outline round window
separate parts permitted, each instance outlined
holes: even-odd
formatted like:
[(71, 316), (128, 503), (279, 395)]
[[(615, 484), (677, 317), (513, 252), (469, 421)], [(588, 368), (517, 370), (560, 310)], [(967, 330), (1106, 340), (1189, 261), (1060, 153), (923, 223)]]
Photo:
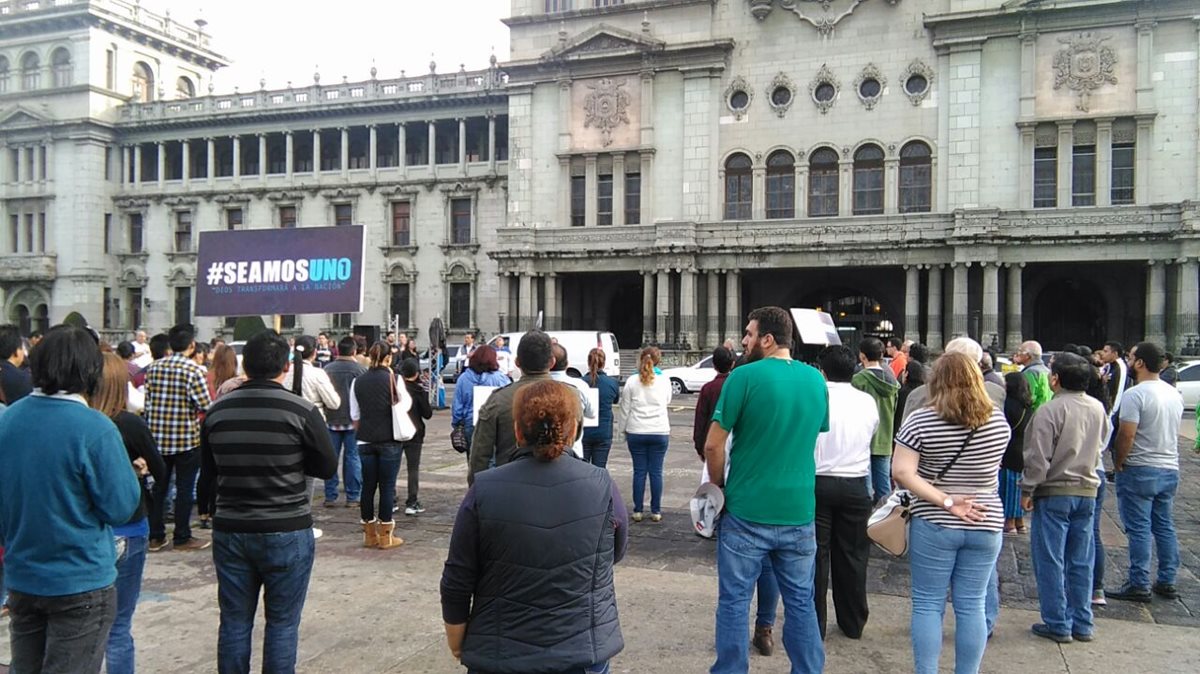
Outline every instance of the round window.
[(821, 82), (815, 89), (813, 94), (815, 99), (820, 102), (829, 102), (833, 100), (836, 94), (836, 89), (833, 84), (826, 82)]
[(771, 98), (772, 103), (776, 106), (786, 106), (792, 101), (792, 93), (790, 89), (784, 86), (779, 86), (772, 91)]
[(879, 96), (881, 91), (881, 85), (879, 81), (873, 78), (869, 78), (862, 81), (859, 86), (859, 94), (862, 98), (867, 99), (875, 98)]
[(928, 81), (926, 76), (915, 74), (907, 79), (904, 86), (907, 93), (913, 95), (918, 95), (924, 93), (928, 87)]
[(749, 104), (749, 96), (747, 92), (739, 90), (732, 93), (729, 100), (729, 106), (735, 110), (743, 110), (747, 108)]

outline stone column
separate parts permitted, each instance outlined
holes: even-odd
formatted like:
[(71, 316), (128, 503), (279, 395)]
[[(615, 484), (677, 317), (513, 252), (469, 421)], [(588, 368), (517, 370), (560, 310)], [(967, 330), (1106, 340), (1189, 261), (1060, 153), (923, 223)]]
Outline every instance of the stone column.
[(240, 142), (240, 137), (236, 135), (232, 137), (232, 178), (236, 181), (240, 178), (241, 174), (240, 157), (241, 153)]
[(983, 296), (981, 332), (979, 341), (986, 348), (993, 344), (1000, 345), (999, 327), (998, 264), (993, 262), (984, 262), (983, 267)]
[(206, 139), (206, 177), (207, 183), (211, 186), (215, 180), (215, 141), (211, 136)]
[(159, 190), (162, 190), (165, 180), (165, 142), (159, 141), (156, 145), (156, 177)]
[(1023, 32), (1019, 35), (1021, 54), (1020, 111), (1020, 118), (1029, 119), (1035, 117), (1037, 71), (1036, 52), (1037, 34), (1032, 32)]
[(655, 341), (655, 312), (656, 308), (655, 275), (650, 271), (642, 271), (643, 289), (643, 331), (642, 344), (648, 344)]
[(807, 217), (808, 196), (808, 162), (802, 154), (798, 159), (794, 169), (795, 175), (795, 196), (794, 211), (797, 218), (803, 218)]
[(368, 126), (369, 139), (368, 146), (368, 161), (369, 175), (374, 179), (377, 169), (377, 154), (378, 146), (377, 129), (376, 125), (372, 124)]
[(268, 163), (267, 142), (267, 138), (266, 134), (261, 133), (257, 134), (258, 142), (258, 154), (259, 180), (266, 180)]
[(765, 164), (755, 164), (752, 169), (752, 203), (751, 216), (753, 220), (760, 221), (766, 219), (766, 169)]
[(1023, 340), (1023, 313), (1022, 278), (1024, 263), (1014, 263), (1009, 265), (1007, 273), (1008, 277), (1006, 331), (1007, 336), (1005, 340), (1004, 348), (1011, 351), (1017, 348)]
[[(121, 146), (121, 171), (120, 184), (125, 185), (129, 184), (130, 167), (132, 163), (130, 146)], [(11, 182), (16, 183), (20, 182), (21, 167), (23, 163), (21, 153), (23, 152), (22, 148), (17, 147), (18, 159), (16, 170), (10, 178)]]
[(687, 347), (693, 349), (698, 348), (697, 323), (696, 270), (684, 267), (681, 271), (680, 282), (680, 332), (679, 341), (683, 342)]
[(1139, 112), (1151, 110), (1155, 107), (1154, 94), (1154, 65), (1155, 61), (1154, 38), (1156, 22), (1151, 18), (1138, 18), (1135, 24), (1137, 32), (1136, 57), (1135, 62), (1137, 66), (1136, 81), (1136, 107)]
[(657, 320), (656, 341), (660, 344), (665, 344), (673, 340), (670, 329), (670, 270), (663, 269), (657, 272), (657, 301), (656, 312)]
[(431, 171), (435, 169), (436, 165), (436, 124), (434, 120), (427, 120), (428, 129), (427, 133), (428, 143), (428, 163)]
[(589, 153), (585, 155), (585, 227), (595, 227), (597, 222), (597, 196), (598, 192), (597, 185), (597, 155)]
[(558, 276), (554, 273), (549, 273), (544, 276), (544, 282), (545, 286), (544, 329), (549, 330), (556, 330), (561, 328), (561, 318), (558, 312)]
[(465, 174), (467, 161), (466, 156), (466, 119), (460, 117), (458, 120), (458, 160), (460, 173)]
[(181, 155), (182, 171), (181, 176), (183, 185), (186, 189), (190, 181), (191, 175), (190, 141), (185, 139), (181, 143)]
[(716, 270), (707, 272), (707, 303), (706, 312), (707, 316), (706, 337), (706, 348), (714, 349), (721, 344), (720, 325), (720, 276)]
[[(134, 146), (134, 184), (139, 186), (142, 182), (142, 146), (139, 144)], [(20, 160), (21, 171), (26, 171), (26, 163), (23, 154), (32, 151), (28, 148), (24, 148)], [(25, 176), (25, 180), (33, 181), (33, 176)]]
[(1200, 292), (1197, 275), (1197, 260), (1190, 258), (1185, 258), (1179, 261), (1178, 298), (1177, 307), (1180, 352), (1186, 346), (1195, 346), (1200, 338)]
[(1102, 207), (1111, 206), (1111, 177), (1112, 155), (1112, 132), (1113, 118), (1101, 118), (1096, 120), (1096, 171), (1095, 175), (1096, 185), (1096, 205)]
[(558, 191), (558, 205), (559, 221), (558, 226), (566, 227), (572, 225), (571, 214), (571, 192), (572, 188), (571, 181), (570, 159), (563, 155), (559, 160), (560, 171), (559, 172), (559, 183), (561, 187)]
[(838, 216), (842, 218), (853, 214), (853, 160), (847, 157), (839, 161), (839, 181)]
[[(640, 224), (650, 225), (654, 224), (654, 220), (653, 163), (653, 150), (642, 151), (640, 155), (641, 163), (640, 179), (641, 183), (640, 218)], [(643, 136), (647, 131), (643, 129)]]
[(496, 115), (490, 112), (487, 117), (488, 121), (488, 171), (493, 174), (496, 170), (497, 157), (496, 156)]
[(531, 274), (522, 272), (519, 277), (519, 294), (518, 298), (519, 306), (518, 317), (516, 329), (517, 331), (525, 330), (531, 322), (534, 312), (534, 306), (532, 294), (532, 278)]
[(625, 157), (624, 153), (619, 152), (612, 155), (612, 225), (617, 226), (625, 225), (625, 182), (624, 178), (625, 170)]
[(506, 273), (501, 272), (498, 276), (498, 323), (500, 332), (505, 332), (509, 331), (509, 327), (506, 323), (511, 311), (510, 276)]
[(907, 265), (904, 267), (906, 275), (905, 310), (905, 318), (903, 334), (905, 339), (920, 342), (919, 322), (920, 310), (920, 268), (915, 265)]
[(1163, 263), (1153, 260), (1149, 260), (1147, 269), (1146, 292), (1145, 339), (1166, 346), (1166, 305), (1165, 268)]
[(294, 173), (294, 137), (292, 131), (285, 131), (285, 155), (286, 167), (285, 167), (287, 178), (291, 180)]
[(942, 275), (943, 267), (939, 265), (931, 265), (929, 271), (928, 295), (927, 300), (927, 326), (925, 344), (932, 349), (940, 349), (942, 345)]
[(732, 338), (735, 342), (740, 343), (743, 329), (745, 324), (741, 304), (741, 291), (740, 272), (736, 270), (728, 270), (726, 274), (726, 320), (725, 335), (727, 339)]
[(1073, 120), (1057, 121), (1058, 134), (1057, 157), (1057, 208), (1068, 208), (1072, 206), (1073, 151)]
[(1020, 156), (1018, 162), (1018, 191), (1019, 199), (1018, 203), (1021, 208), (1029, 209), (1033, 207), (1034, 196), (1033, 191), (1034, 159), (1036, 148), (1036, 125), (1032, 123), (1020, 125)]
[(349, 165), (349, 136), (347, 127), (340, 127), (339, 160), (339, 164), (340, 172), (343, 178), (348, 177)]
[(969, 263), (958, 262), (952, 265), (953, 271), (953, 282), (951, 332), (951, 337), (967, 336), (969, 332), (969, 292), (968, 285)]
[(892, 153), (884, 161), (884, 214), (890, 215), (899, 213), (899, 157), (897, 153)]
[(1152, 166), (1153, 118), (1149, 117), (1139, 117), (1136, 122), (1135, 169), (1135, 202), (1138, 206), (1152, 203), (1156, 197), (1151, 194), (1151, 170)]
[(403, 176), (406, 173), (407, 159), (407, 139), (406, 126), (403, 122), (397, 125), (398, 133), (397, 149), (398, 151), (397, 166)]
[(312, 156), (313, 172), (314, 176), (319, 175), (321, 168), (320, 159), (321, 161), (321, 138), (319, 129), (312, 132), (313, 137), (312, 142)]

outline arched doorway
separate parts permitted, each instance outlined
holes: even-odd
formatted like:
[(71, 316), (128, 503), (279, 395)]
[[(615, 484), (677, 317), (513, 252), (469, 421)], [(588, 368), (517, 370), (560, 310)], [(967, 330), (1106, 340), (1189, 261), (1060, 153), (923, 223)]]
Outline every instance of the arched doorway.
[(1088, 280), (1073, 278), (1059, 278), (1048, 283), (1037, 296), (1034, 311), (1034, 338), (1041, 342), (1044, 349), (1057, 349), (1066, 343), (1084, 344), (1097, 348), (1106, 338), (1106, 329), (1108, 318), (1108, 309), (1101, 289), (1094, 283)]
[(818, 309), (831, 315), (843, 343), (854, 349), (862, 338), (872, 336), (886, 339), (895, 335), (895, 324), (888, 309), (882, 301), (854, 289), (842, 288), (810, 293), (799, 303), (792, 306)]

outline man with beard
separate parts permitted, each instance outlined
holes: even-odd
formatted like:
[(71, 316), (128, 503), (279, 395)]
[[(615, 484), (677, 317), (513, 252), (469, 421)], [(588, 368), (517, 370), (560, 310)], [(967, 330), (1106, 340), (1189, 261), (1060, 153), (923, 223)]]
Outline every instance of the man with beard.
[[(711, 674), (742, 674), (749, 670), (749, 604), (765, 558), (770, 558), (781, 590), (785, 611), (783, 642), (794, 671), (821, 671), (824, 666), (824, 652), (814, 604), (815, 526), (815, 450), (818, 433), (829, 430), (829, 397), (823, 377), (816, 369), (790, 357), (794, 325), (786, 309), (766, 306), (750, 312), (743, 342), (748, 364), (734, 369), (725, 382), (705, 444), (710, 480), (725, 491), (726, 511), (720, 523), (718, 542), (719, 597), (716, 621), (716, 658)], [(728, 480), (725, 475), (725, 444), (730, 432), (733, 436)]]

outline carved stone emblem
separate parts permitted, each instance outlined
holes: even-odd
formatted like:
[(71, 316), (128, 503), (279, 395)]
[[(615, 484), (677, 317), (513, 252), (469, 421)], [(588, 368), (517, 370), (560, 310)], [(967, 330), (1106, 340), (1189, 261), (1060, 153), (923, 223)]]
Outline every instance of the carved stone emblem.
[[(834, 30), (841, 21), (851, 15), (866, 0), (777, 0), (782, 10), (792, 12), (800, 19), (812, 25), (822, 37), (831, 37)], [(752, 15), (760, 21), (764, 20), (770, 12), (772, 7), (770, 0), (750, 0)], [(804, 9), (807, 7), (820, 7), (820, 12)], [(889, 5), (896, 5), (900, 0), (886, 0)]]
[(588, 84), (589, 91), (584, 100), (585, 126), (600, 129), (605, 147), (612, 143), (612, 132), (619, 126), (630, 122), (627, 110), (631, 100), (629, 93), (623, 89), (627, 81), (604, 78), (595, 83)]
[(1059, 42), (1063, 45), (1055, 55), (1053, 63), (1055, 74), (1054, 89), (1058, 90), (1065, 87), (1077, 95), (1076, 108), (1083, 112), (1089, 111), (1091, 93), (1107, 84), (1117, 84), (1117, 78), (1114, 72), (1116, 63), (1116, 52), (1105, 43), (1112, 36), (1103, 36), (1088, 32), (1084, 32), (1069, 37), (1059, 38)]

